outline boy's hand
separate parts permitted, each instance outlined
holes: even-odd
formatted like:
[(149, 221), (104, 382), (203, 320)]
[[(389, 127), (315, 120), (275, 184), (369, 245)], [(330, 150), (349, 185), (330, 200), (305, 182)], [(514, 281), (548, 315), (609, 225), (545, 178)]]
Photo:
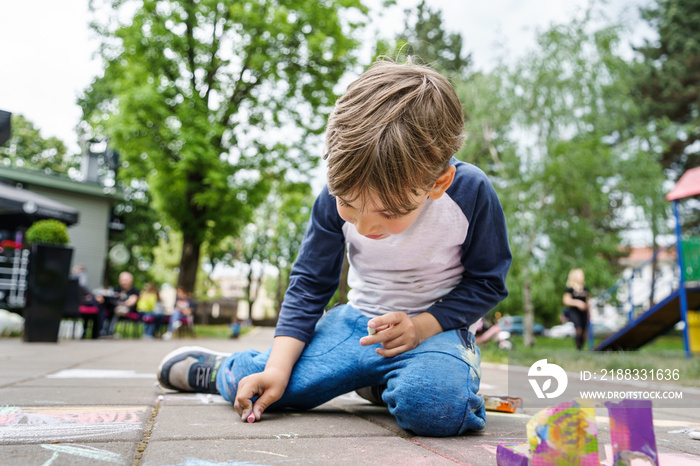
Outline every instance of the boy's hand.
[(426, 312), (412, 318), (403, 312), (393, 312), (371, 319), (368, 323), (368, 327), (376, 330), (376, 334), (360, 338), (360, 345), (366, 346), (381, 343), (382, 347), (376, 349), (377, 354), (386, 357), (392, 357), (415, 348), (424, 340), (443, 331), (442, 327), (432, 314)]
[[(260, 419), (263, 412), (273, 403), (281, 398), (287, 385), (288, 378), (273, 368), (266, 368), (263, 372), (252, 374), (244, 378), (239, 381), (234, 407), (244, 422), (253, 422)], [(255, 396), (259, 397), (253, 405), (250, 400)]]

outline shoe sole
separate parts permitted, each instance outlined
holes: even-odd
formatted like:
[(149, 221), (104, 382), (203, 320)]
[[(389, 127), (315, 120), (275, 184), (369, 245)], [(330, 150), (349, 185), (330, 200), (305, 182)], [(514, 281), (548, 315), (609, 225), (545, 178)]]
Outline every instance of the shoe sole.
[(157, 372), (157, 377), (158, 381), (163, 387), (171, 390), (182, 391), (184, 390), (172, 386), (166, 383), (162, 379), (162, 373), (164, 364), (181, 354), (185, 353), (190, 354), (194, 352), (200, 352), (208, 354), (213, 354), (228, 357), (231, 353), (226, 353), (216, 352), (203, 347), (195, 346), (189, 346), (185, 347), (182, 347), (172, 351), (165, 356), (158, 367)]

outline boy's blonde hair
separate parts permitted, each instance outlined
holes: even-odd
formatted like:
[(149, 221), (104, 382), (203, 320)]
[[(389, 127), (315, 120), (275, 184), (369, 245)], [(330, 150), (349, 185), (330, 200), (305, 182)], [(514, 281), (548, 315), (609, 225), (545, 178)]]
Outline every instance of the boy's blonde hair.
[(346, 92), (337, 102), (328, 122), (326, 141), (327, 151), (324, 156), (328, 163), (328, 187), (331, 194), (350, 203), (360, 197), (361, 205), (365, 205), (369, 192), (375, 193), (388, 214), (403, 215), (415, 208), (409, 193), (416, 195), (422, 190), (429, 191), (439, 177), (447, 168), (452, 155), (460, 149), (464, 140), (464, 118), (461, 103), (448, 80), (429, 67), (415, 64), (409, 59), (404, 65), (388, 60), (379, 60), (349, 86)]

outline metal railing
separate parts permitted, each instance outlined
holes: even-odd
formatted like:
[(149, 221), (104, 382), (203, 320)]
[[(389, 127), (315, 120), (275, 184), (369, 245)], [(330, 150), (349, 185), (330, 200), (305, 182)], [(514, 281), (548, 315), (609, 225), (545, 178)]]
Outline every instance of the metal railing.
[(617, 308), (620, 314), (626, 314), (627, 320), (632, 320), (656, 303), (660, 302), (668, 296), (678, 287), (679, 277), (677, 263), (673, 261), (656, 269), (655, 273), (651, 274), (650, 265), (657, 260), (660, 254), (668, 251), (675, 250), (675, 245), (670, 245), (656, 250), (651, 258), (629, 271), (612, 286), (596, 298), (596, 306), (600, 308), (605, 305), (611, 305)]
[(13, 253), (7, 254), (0, 254), (0, 302), (11, 308), (17, 308), (24, 307), (26, 303), (27, 277), (30, 251), (27, 249), (15, 249)]

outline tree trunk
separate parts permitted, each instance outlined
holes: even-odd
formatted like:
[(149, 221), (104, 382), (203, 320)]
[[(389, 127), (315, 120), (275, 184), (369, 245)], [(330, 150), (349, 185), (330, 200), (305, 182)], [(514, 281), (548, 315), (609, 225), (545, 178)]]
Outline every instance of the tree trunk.
[(248, 305), (248, 314), (247, 319), (252, 319), (252, 308), (254, 300), (252, 295), (253, 283), (253, 271), (252, 264), (249, 263), (248, 266), (249, 267), (247, 275), (247, 281), (246, 290), (245, 294)]
[(193, 293), (195, 288), (197, 271), (199, 266), (201, 243), (196, 240), (192, 237), (187, 236), (183, 236), (183, 242), (181, 259), (179, 269), (179, 273), (177, 286), (182, 287), (189, 293)]
[(287, 283), (288, 283), (289, 272), (289, 268), (284, 268), (278, 265), (278, 269), (279, 271), (277, 284), (276, 297), (275, 299), (277, 315), (281, 312), (281, 310)]
[[(534, 321), (534, 306), (532, 301), (531, 284), (531, 279), (529, 265), (523, 266), (523, 304), (524, 310), (523, 327), (523, 340), (524, 346), (529, 347), (534, 346), (535, 342), (533, 327)], [(528, 264), (531, 259), (535, 243), (536, 233), (533, 229), (528, 239), (526, 260)], [(544, 193), (540, 205), (544, 205)]]
[(338, 303), (343, 304), (347, 303), (348, 285), (347, 281), (348, 277), (349, 269), (349, 263), (348, 258), (346, 253), (344, 257), (339, 286), (339, 290)]
[(529, 274), (529, 270), (526, 266), (523, 270), (524, 279), (523, 282), (523, 293), (524, 319), (523, 340), (524, 346), (529, 347), (534, 346), (535, 341), (533, 329), (534, 317), (534, 309), (531, 292), (531, 283)]
[(656, 254), (657, 248), (657, 239), (656, 216), (652, 210), (651, 218), (652, 240), (652, 260), (650, 300), (649, 307), (653, 307), (655, 303), (655, 291), (657, 271), (658, 263), (657, 265), (658, 258)]

